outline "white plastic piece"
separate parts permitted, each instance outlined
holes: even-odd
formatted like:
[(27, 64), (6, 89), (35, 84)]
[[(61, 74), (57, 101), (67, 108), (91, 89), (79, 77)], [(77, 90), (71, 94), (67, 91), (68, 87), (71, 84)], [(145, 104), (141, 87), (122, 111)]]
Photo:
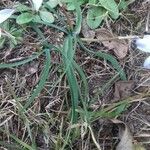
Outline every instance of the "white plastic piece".
[(150, 55), (149, 57), (145, 59), (143, 66), (145, 69), (150, 69)]
[(4, 10), (0, 10), (0, 23), (1, 23), (8, 19), (15, 11), (15, 9), (2, 9)]
[(43, 2), (43, 0), (32, 0), (34, 9), (37, 11), (39, 10)]
[(144, 52), (146, 52), (150, 53), (150, 35), (144, 35), (144, 37), (142, 38), (137, 38), (135, 41), (135, 43), (138, 49)]

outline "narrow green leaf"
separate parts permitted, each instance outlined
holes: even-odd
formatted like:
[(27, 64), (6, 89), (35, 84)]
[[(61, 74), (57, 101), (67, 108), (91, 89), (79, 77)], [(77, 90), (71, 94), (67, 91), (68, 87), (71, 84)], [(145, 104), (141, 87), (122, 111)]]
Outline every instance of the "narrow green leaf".
[(83, 49), (84, 50), (88, 52), (89, 53), (90, 53), (96, 57), (102, 58), (105, 59), (111, 63), (111, 64), (117, 72), (118, 72), (121, 79), (126, 81), (127, 80), (126, 75), (123, 69), (120, 65), (118, 61), (117, 61), (115, 57), (109, 54), (99, 51), (95, 53), (94, 50), (93, 50), (86, 48), (80, 39), (78, 39), (78, 41), (80, 45)]
[(112, 55), (99, 51), (95, 53), (95, 56), (98, 57), (105, 59), (111, 63), (113, 67), (113, 68), (117, 70), (119, 74), (121, 79), (126, 81), (127, 80), (125, 72), (124, 72), (119, 63), (115, 58), (115, 57), (112, 56)]
[(30, 57), (29, 58), (18, 62), (12, 63), (7, 64), (3, 63), (0, 64), (0, 69), (9, 68), (11, 68), (19, 66), (29, 62), (35, 59), (43, 53), (42, 51), (41, 53), (40, 53), (36, 55), (34, 55)]
[(14, 135), (10, 134), (10, 133), (4, 130), (0, 129), (0, 131), (8, 135), (13, 139), (19, 144), (25, 148), (29, 150), (34, 150), (32, 147), (21, 140)]
[(43, 21), (49, 23), (53, 23), (55, 19), (54, 18), (53, 14), (47, 11), (40, 11), (40, 16)]
[(79, 93), (78, 90), (78, 85), (76, 77), (74, 72), (73, 61), (74, 54), (75, 52), (73, 43), (74, 38), (70, 35), (68, 35), (65, 40), (63, 47), (62, 56), (63, 54), (63, 60), (66, 70), (67, 79), (69, 84), (71, 96), (72, 110), (72, 119), (71, 117), (72, 123), (76, 123), (77, 121), (77, 117), (78, 115), (76, 111), (78, 104)]
[(81, 29), (82, 17), (81, 9), (79, 4), (75, 1), (74, 2), (74, 3), (76, 11), (76, 21), (75, 32), (74, 30), (75, 34), (79, 34)]
[(4, 44), (6, 39), (1, 37), (0, 40), (0, 49), (3, 48)]
[(46, 59), (45, 66), (41, 74), (40, 80), (36, 88), (31, 95), (31, 96), (27, 102), (26, 103), (24, 107), (23, 106), (23, 110), (27, 109), (30, 105), (32, 103), (42, 90), (49, 75), (49, 71), (51, 66), (50, 63), (50, 53), (49, 49), (45, 49)]
[(130, 106), (129, 101), (125, 100), (115, 103), (113, 103), (113, 104), (107, 107), (100, 110), (101, 111), (91, 112), (91, 117), (92, 115), (91, 120), (92, 122), (98, 119), (99, 118), (113, 118), (117, 116), (121, 115), (122, 111), (123, 112)]
[(83, 97), (84, 102), (86, 102), (89, 96), (89, 91), (88, 84), (86, 78), (86, 76), (84, 72), (80, 66), (74, 61), (73, 64), (75, 68), (79, 74), (81, 79), (81, 85), (82, 83), (81, 87), (82, 85), (81, 92), (81, 93)]
[(49, 26), (50, 27), (54, 28), (63, 32), (67, 34), (69, 33), (65, 30), (65, 29), (54, 24), (52, 24), (47, 22), (41, 21), (37, 21), (39, 22), (34, 21), (33, 23), (37, 23)]
[(31, 22), (33, 18), (34, 17), (32, 13), (31, 13), (25, 12), (27, 13), (23, 13), (17, 17), (16, 22), (21, 25), (21, 24), (25, 24)]
[(22, 150), (21, 146), (19, 144), (17, 145), (16, 143), (10, 144), (11, 143), (7, 144), (9, 143), (5, 141), (0, 141), (0, 145), (3, 146), (9, 150), (9, 149), (14, 150), (12, 149), (18, 150)]
[(106, 16), (107, 15), (107, 11), (102, 7), (92, 7), (88, 9), (87, 16), (87, 23), (90, 28), (93, 29), (97, 28), (101, 23)]

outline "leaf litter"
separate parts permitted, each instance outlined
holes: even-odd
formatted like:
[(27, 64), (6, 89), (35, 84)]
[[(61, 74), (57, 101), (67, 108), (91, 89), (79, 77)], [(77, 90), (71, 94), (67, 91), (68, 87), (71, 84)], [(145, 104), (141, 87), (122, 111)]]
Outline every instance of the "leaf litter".
[[(87, 38), (94, 38), (95, 36), (95, 31), (90, 29), (88, 25), (87, 24), (86, 20), (84, 19), (83, 18), (81, 31), (84, 37)], [(88, 42), (89, 44), (92, 42)]]
[[(96, 32), (96, 38), (100, 40), (105, 47), (109, 50), (113, 50), (115, 54), (118, 58), (118, 59), (122, 59), (127, 55), (128, 51), (128, 45), (126, 41), (124, 40), (117, 39), (114, 37), (118, 37), (114, 34), (113, 34), (108, 30), (104, 28), (99, 28), (101, 29), (97, 29)], [(113, 38), (110, 40), (108, 39)]]
[[(99, 38), (103, 37), (102, 41), (103, 45), (109, 50), (113, 50), (115, 55), (120, 59), (121, 59), (127, 56), (128, 50), (128, 45), (125, 40), (119, 40), (103, 41), (109, 38), (113, 38), (117, 36), (111, 33), (111, 32), (104, 28), (106, 32), (103, 34), (99, 35)], [(41, 107), (40, 103), (41, 101), (37, 101), (39, 102), (39, 106), (42, 110), (38, 112), (37, 113), (37, 117), (39, 114), (39, 119), (38, 121), (41, 122), (40, 119), (44, 121), (47, 123), (45, 118), (40, 117), (40, 113), (45, 113), (45, 108), (49, 102), (50, 97), (54, 103), (54, 112), (50, 108), (50, 112), (51, 110), (53, 114), (56, 111), (56, 105), (59, 112), (60, 113), (64, 110), (59, 110), (59, 104), (55, 102), (56, 98), (60, 95), (60, 98), (67, 96), (62, 91), (63, 88), (67, 91), (66, 85), (64, 80), (64, 85), (61, 83), (58, 87), (54, 87), (54, 92), (48, 92), (50, 93), (44, 91), (43, 93), (43, 97), (38, 98), (42, 100), (43, 105)], [(127, 125), (123, 122), (119, 122), (115, 124), (117, 124), (119, 128), (120, 142), (117, 146), (117, 150), (121, 147), (121, 149), (119, 150), (124, 150), (122, 148), (120, 145), (126, 141), (130, 142), (129, 143), (130, 147), (134, 141), (134, 140)], [(123, 82), (117, 82), (115, 86), (117, 85), (118, 86), (115, 91), (117, 92), (115, 92), (117, 99), (118, 100), (126, 97), (132, 95), (132, 85), (134, 86), (134, 83), (132, 84), (132, 79), (131, 81)], [(90, 75), (95, 77), (95, 81), (97, 84), (97, 82), (96, 78), (104, 76), (105, 77), (108, 77), (108, 75), (112, 76), (114, 75), (111, 69), (107, 68), (103, 67), (105, 66), (100, 67), (100, 62), (95, 62), (99, 60), (94, 59), (94, 63), (100, 68), (98, 69), (92, 65), (90, 59), (89, 62), (88, 69), (94, 70), (92, 74)], [(34, 76), (39, 72), (41, 64), (37, 64), (39, 63), (37, 62), (28, 65), (27, 68), (22, 71), (27, 70), (27, 71), (24, 76), (27, 76), (28, 78), (33, 80), (33, 76)], [(53, 126), (48, 124), (48, 127), (53, 135), (56, 135), (55, 128), (55, 127), (59, 129), (59, 126), (56, 126), (62, 124), (59, 121), (60, 118), (58, 118), (58, 123), (53, 122)], [(59, 76), (58, 75), (58, 79), (57, 78), (57, 74), (51, 73), (52, 79), (50, 77), (49, 81), (50, 85), (53, 85), (53, 82), (57, 79), (57, 80), (59, 80)], [(85, 143), (86, 147), (90, 149), (90, 146), (92, 149), (92, 142), (87, 141), (91, 139), (90, 138), (86, 141), (83, 140), (83, 144)], [(95, 37), (95, 33), (85, 33), (84, 37), (91, 38)], [(51, 42), (51, 39), (56, 41), (54, 35), (53, 31), (49, 29), (49, 33), (53, 34), (52, 35), (51, 37), (48, 33), (50, 42)], [(136, 150), (146, 150), (140, 144), (135, 142), (138, 149), (133, 149)], [(105, 135), (103, 136), (100, 134), (99, 135), (102, 139), (103, 137), (103, 142), (101, 143), (105, 143), (106, 145), (110, 144), (105, 139), (106, 135)], [(101, 130), (102, 124), (99, 125), (101, 126), (95, 126), (95, 133), (93, 134), (100, 133), (96, 131)], [(3, 99), (7, 101), (8, 101), (6, 89), (5, 88)], [(37, 135), (36, 137), (37, 139), (36, 143), (40, 144), (40, 141), (44, 140), (44, 138), (40, 139)], [(99, 98), (97, 101), (99, 100), (99, 109), (101, 104), (102, 106), (103, 104), (103, 99)], [(32, 87), (36, 85), (36, 82), (32, 83), (31, 81), (28, 81)], [(12, 126), (17, 123), (13, 122), (15, 120), (11, 120), (13, 124), (12, 125)], [(124, 49), (124, 47), (126, 47), (126, 48), (123, 54), (122, 48)], [(47, 31), (45, 27), (44, 29), (45, 33), (48, 32), (48, 29)], [(107, 128), (103, 131), (107, 134)], [(80, 139), (76, 142), (80, 145), (79, 141), (81, 141)], [(85, 32), (89, 32), (88, 27)], [(35, 125), (40, 125), (36, 121)], [(94, 86), (96, 85), (93, 81), (92, 84)], [(47, 88), (46, 86), (46, 90), (49, 91), (49, 87)], [(102, 80), (107, 82), (106, 78)], [(112, 133), (111, 133), (109, 137), (113, 139), (111, 135)], [(81, 55), (83, 61), (84, 58), (82, 54), (82, 56)], [(100, 86), (101, 82), (100, 83), (99, 81), (98, 86)], [(45, 97), (47, 96), (47, 98), (43, 99), (44, 95)], [(43, 136), (43, 132), (39, 135)], [(14, 79), (10, 76), (9, 77), (10, 79)], [(25, 86), (26, 90), (29, 87)], [(39, 149), (41, 149), (41, 146), (38, 146)], [(43, 142), (42, 146), (46, 143), (44, 142)], [(111, 72), (107, 73), (106, 70)], [(45, 96), (45, 92), (48, 95)], [(75, 150), (78, 147), (74, 147)], [(107, 149), (106, 147), (106, 150), (110, 150), (109, 148)], [(130, 150), (127, 147), (126, 150)], [(118, 47), (121, 46), (120, 50)], [(134, 81), (134, 79), (136, 78), (132, 77)], [(131, 119), (132, 123), (133, 125), (133, 121)], [(119, 46), (116, 45), (119, 43)], [(90, 65), (92, 66), (90, 68), (89, 65)], [(117, 46), (117, 50), (115, 50)], [(87, 68), (85, 71), (87, 72)], [(56, 96), (54, 96), (55, 94), (56, 92)], [(91, 124), (95, 124), (95, 122)], [(125, 140), (122, 142), (120, 141)], [(112, 98), (111, 95), (110, 98)], [(76, 143), (75, 146), (77, 146)], [(16, 49), (19, 50), (21, 49)], [(63, 139), (63, 134), (62, 137)]]
[(130, 80), (132, 81), (119, 81), (115, 83), (115, 89), (114, 96), (114, 100), (117, 100), (126, 98), (132, 95), (132, 89), (133, 89), (135, 85), (134, 81)]
[(112, 122), (117, 125), (119, 129), (119, 133), (118, 133), (120, 141), (117, 145), (116, 148), (116, 150), (146, 150), (143, 146), (143, 145), (137, 142), (134, 143), (134, 139), (131, 133), (129, 128), (124, 122), (117, 119), (111, 119)]

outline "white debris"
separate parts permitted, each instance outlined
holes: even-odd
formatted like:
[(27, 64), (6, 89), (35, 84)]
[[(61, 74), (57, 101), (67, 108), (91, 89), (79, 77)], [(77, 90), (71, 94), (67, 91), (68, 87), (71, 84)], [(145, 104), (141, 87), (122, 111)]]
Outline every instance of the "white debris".
[(150, 69), (150, 55), (149, 57), (145, 59), (143, 66), (144, 68), (149, 69)]
[(15, 9), (2, 9), (4, 10), (0, 10), (0, 23), (1, 23), (8, 19), (15, 11)]
[(33, 6), (36, 11), (38, 11), (41, 6), (43, 2), (43, 0), (32, 0)]
[(135, 43), (138, 49), (144, 52), (149, 52), (150, 54), (150, 35), (144, 35), (144, 37), (142, 38), (137, 38), (135, 41)]
[[(138, 49), (144, 52), (150, 53), (150, 35), (144, 35), (144, 37), (143, 38), (139, 38), (135, 39), (135, 43)], [(150, 69), (150, 55), (149, 57), (145, 59), (143, 66), (145, 69)]]

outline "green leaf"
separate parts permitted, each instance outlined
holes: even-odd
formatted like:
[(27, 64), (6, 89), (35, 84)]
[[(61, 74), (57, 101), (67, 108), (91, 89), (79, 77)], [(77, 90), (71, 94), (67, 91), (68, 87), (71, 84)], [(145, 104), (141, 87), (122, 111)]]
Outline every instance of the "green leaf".
[(26, 12), (27, 13), (23, 13), (17, 17), (16, 22), (21, 25), (21, 24), (25, 24), (31, 22), (33, 18), (33, 14)]
[[(67, 10), (75, 10), (76, 7), (75, 7), (74, 3), (75, 1), (71, 0), (62, 0), (62, 2), (67, 3)], [(79, 4), (77, 5), (81, 5), (85, 3), (86, 2), (88, 1), (86, 0), (75, 0), (77, 1), (75, 2)]]
[(78, 34), (80, 33), (81, 29), (82, 18), (82, 14), (81, 9), (79, 5), (75, 0), (74, 3), (76, 11), (76, 20), (75, 33)]
[(69, 84), (71, 97), (72, 107), (72, 123), (77, 123), (77, 122), (78, 112), (77, 114), (76, 110), (78, 106), (79, 96), (79, 90), (78, 83), (76, 77), (75, 70), (74, 72), (73, 62), (75, 51), (75, 38), (70, 35), (68, 35), (65, 40), (64, 42), (62, 54), (63, 56), (63, 60), (66, 72), (67, 78)]
[(109, 54), (99, 51), (98, 50), (95, 54), (96, 57), (102, 58), (110, 62), (114, 69), (119, 73), (121, 80), (122, 80), (126, 81), (127, 79), (126, 75), (124, 71), (117, 60), (116, 59), (115, 57)]
[(119, 4), (118, 5), (118, 9), (121, 10), (125, 10), (126, 9), (128, 5), (126, 1), (124, 0), (120, 0)]
[(5, 38), (0, 38), (0, 49), (3, 48), (5, 42)]
[(40, 16), (43, 21), (49, 23), (53, 23), (54, 21), (54, 17), (52, 13), (45, 11), (40, 11)]
[(89, 0), (89, 2), (88, 3), (93, 5), (97, 3), (97, 0)]
[(87, 13), (87, 23), (90, 28), (93, 29), (97, 28), (101, 23), (105, 17), (107, 13), (105, 9), (102, 7), (92, 7), (91, 9), (90, 7)]
[(128, 106), (128, 103), (126, 102), (124, 103), (123, 103), (119, 105), (115, 108), (114, 109), (112, 112), (109, 113), (112, 113), (115, 117), (120, 115), (121, 113), (125, 111)]
[[(19, 144), (21, 145), (21, 148), (23, 145), (24, 149), (28, 149), (28, 150), (35, 150), (29, 145), (23, 141), (21, 140), (18, 137), (16, 137), (16, 135), (11, 134), (8, 131), (6, 131), (0, 128), (0, 131), (6, 134), (6, 135), (8, 135), (13, 139)], [(23, 148), (22, 149), (23, 149)]]
[(14, 6), (16, 7), (16, 12), (20, 12), (27, 11), (31, 10), (31, 8), (27, 6), (20, 3), (18, 3)]
[(80, 45), (83, 49), (84, 50), (91, 54), (94, 54), (95, 57), (102, 58), (110, 62), (114, 69), (118, 72), (121, 79), (122, 80), (126, 81), (127, 79), (126, 75), (123, 69), (120, 65), (119, 63), (114, 56), (111, 55), (100, 51), (96, 52), (94, 52), (93, 48), (92, 50), (85, 47), (83, 43), (82, 43), (80, 39), (78, 39), (78, 41)]
[(45, 3), (52, 8), (54, 8), (60, 3), (59, 0), (50, 0), (47, 2)]
[(35, 15), (32, 22), (34, 22), (38, 23), (42, 21), (39, 15)]
[(73, 3), (69, 2), (67, 5), (67, 10), (74, 10), (75, 9), (75, 5)]
[(45, 63), (44, 69), (42, 71), (40, 76), (40, 80), (36, 88), (32, 93), (31, 96), (24, 106), (22, 110), (23, 111), (29, 107), (35, 99), (40, 93), (44, 87), (47, 79), (49, 75), (49, 73), (51, 66), (50, 49), (49, 51), (49, 49), (45, 49), (46, 58)]
[(72, 0), (61, 0), (62, 3), (65, 3), (72, 2)]
[(34, 55), (24, 60), (18, 62), (12, 63), (5, 63), (7, 64), (3, 63), (0, 63), (0, 69), (11, 68), (19, 66), (29, 62), (35, 59), (43, 53), (42, 51), (41, 53)]
[(118, 7), (115, 1), (113, 0), (109, 1), (111, 0), (99, 0), (99, 1), (102, 6), (103, 7), (107, 10), (113, 19), (117, 19), (119, 16), (119, 12)]

